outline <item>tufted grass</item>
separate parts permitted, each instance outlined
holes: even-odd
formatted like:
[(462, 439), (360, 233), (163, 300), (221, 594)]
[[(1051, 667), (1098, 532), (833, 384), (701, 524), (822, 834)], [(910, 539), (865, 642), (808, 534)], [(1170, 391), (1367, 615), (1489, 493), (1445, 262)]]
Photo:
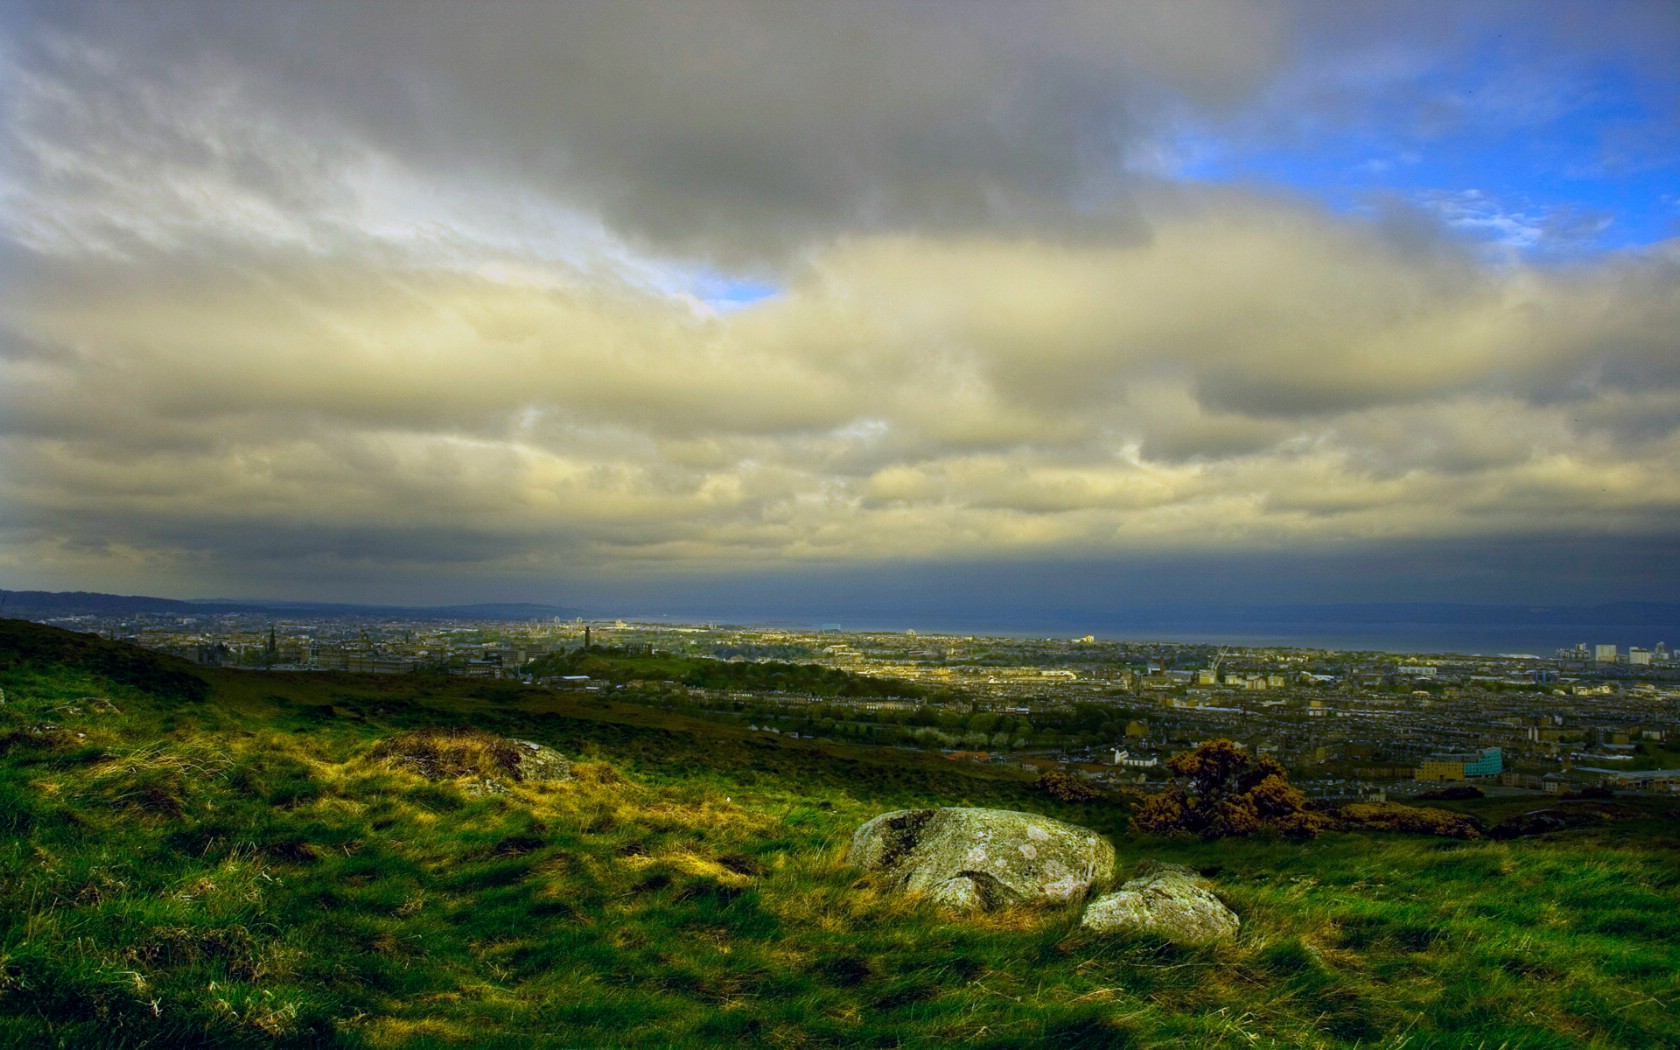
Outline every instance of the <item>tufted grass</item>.
[[(202, 695), (172, 693), (175, 669), (127, 659), (41, 661), (15, 646), (0, 656), (0, 1045), (88, 1047), (978, 1046), (983, 1047), (1630, 1047), (1680, 1045), (1680, 874), (1674, 816), (1653, 806), (1643, 819), (1527, 840), (1469, 842), (1370, 832), (1326, 835), (1312, 842), (1191, 842), (1126, 837), (1120, 807), (1061, 806), (1004, 775), (971, 776), (907, 758), (759, 743), (649, 712), (563, 706), (547, 696), (475, 684), (216, 674)], [(1245, 922), (1237, 943), (1203, 948), (1079, 931), (1077, 907), (1020, 908), (959, 922), (879, 886), (841, 862), (851, 829), (887, 807), (966, 803), (1031, 809), (1088, 823), (1114, 836), (1124, 871), (1149, 856), (1207, 871)], [(379, 743), (404, 730), (464, 723), (554, 746), (575, 760), (571, 782), (513, 784), (503, 795), (470, 792), (470, 778), (432, 780), (379, 758)]]

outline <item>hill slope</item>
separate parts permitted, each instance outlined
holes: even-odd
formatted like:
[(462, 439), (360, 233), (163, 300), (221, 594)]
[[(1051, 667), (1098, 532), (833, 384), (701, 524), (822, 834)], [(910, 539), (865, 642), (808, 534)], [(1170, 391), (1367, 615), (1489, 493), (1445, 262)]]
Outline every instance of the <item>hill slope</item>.
[[(1669, 818), (1505, 843), (1334, 834), (1310, 843), (1185, 843), (1127, 838), (1118, 806), (1061, 807), (1007, 775), (974, 776), (907, 753), (856, 751), (756, 736), (645, 709), (479, 682), (215, 672), (15, 620), (0, 627), (0, 1045), (92, 1047), (791, 1046), (1650, 1046), (1680, 1043), (1680, 1024), (1666, 1007), (1680, 992), (1680, 880)], [(1191, 950), (1155, 940), (1078, 933), (1076, 909), (1023, 909), (963, 922), (884, 893), (839, 861), (852, 828), (887, 807), (968, 803), (1031, 808), (1098, 827), (1115, 838), (1124, 868), (1149, 855), (1210, 870), (1245, 924), (1237, 944)], [(574, 780), (484, 782), (485, 769), (435, 781), (392, 759), (406, 733), (463, 723), (552, 746), (574, 760)]]

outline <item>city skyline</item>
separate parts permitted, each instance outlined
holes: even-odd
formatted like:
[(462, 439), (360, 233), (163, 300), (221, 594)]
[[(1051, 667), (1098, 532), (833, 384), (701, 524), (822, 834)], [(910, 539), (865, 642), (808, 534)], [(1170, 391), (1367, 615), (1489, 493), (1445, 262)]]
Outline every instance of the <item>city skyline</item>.
[(9, 4), (0, 21), (0, 568), (6, 588), (432, 604), (524, 600), (633, 610), (902, 611), (933, 619), (989, 606), (1034, 614), (1183, 603), (1418, 601), (1569, 604), (1670, 600), (1680, 579), (1680, 368), (1680, 9), (1664, 3), (986, 5), (71, 4)]

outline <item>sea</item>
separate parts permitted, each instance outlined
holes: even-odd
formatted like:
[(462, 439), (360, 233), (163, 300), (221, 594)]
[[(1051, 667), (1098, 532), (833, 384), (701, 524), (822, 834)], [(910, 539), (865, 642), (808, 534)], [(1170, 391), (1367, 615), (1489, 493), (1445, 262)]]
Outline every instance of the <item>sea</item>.
[(1619, 616), (1616, 622), (1443, 622), (1439, 620), (1366, 622), (1361, 616), (1297, 618), (1275, 615), (1201, 617), (1166, 611), (1158, 615), (1132, 610), (1119, 617), (1041, 617), (870, 615), (816, 619), (750, 615), (720, 618), (718, 622), (804, 630), (835, 629), (848, 632), (905, 633), (1027, 639), (1031, 638), (1080, 639), (1088, 635), (1096, 641), (1148, 642), (1421, 654), (1553, 657), (1559, 649), (1614, 643), (1623, 655), (1633, 646), (1653, 651), (1659, 643), (1680, 645), (1680, 617), (1664, 616), (1642, 622)]

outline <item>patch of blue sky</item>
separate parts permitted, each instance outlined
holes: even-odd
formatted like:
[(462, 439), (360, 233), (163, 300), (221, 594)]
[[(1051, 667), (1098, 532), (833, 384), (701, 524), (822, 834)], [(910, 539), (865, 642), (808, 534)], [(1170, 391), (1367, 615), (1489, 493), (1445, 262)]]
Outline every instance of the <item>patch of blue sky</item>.
[(1361, 213), (1397, 199), (1438, 216), (1445, 225), (1470, 239), (1535, 258), (1563, 258), (1646, 245), (1680, 235), (1680, 136), (1670, 115), (1651, 103), (1640, 85), (1612, 70), (1559, 83), (1532, 81), (1535, 97), (1524, 97), (1524, 78), (1489, 76), (1472, 85), (1426, 81), (1369, 99), (1362, 122), (1296, 124), (1288, 129), (1226, 137), (1215, 149), (1194, 149), (1177, 176), (1280, 188), (1315, 199), (1334, 211)]
[(745, 308), (779, 296), (785, 290), (784, 286), (764, 278), (736, 276), (706, 270), (692, 275), (688, 290), (693, 296), (716, 312), (725, 313)]

